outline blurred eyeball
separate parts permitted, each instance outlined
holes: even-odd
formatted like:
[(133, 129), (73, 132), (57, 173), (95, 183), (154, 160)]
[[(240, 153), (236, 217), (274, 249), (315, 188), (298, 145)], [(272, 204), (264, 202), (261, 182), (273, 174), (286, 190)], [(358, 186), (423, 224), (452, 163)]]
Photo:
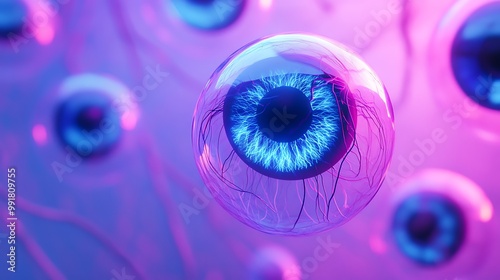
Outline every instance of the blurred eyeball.
[(493, 213), (493, 205), (478, 185), (462, 175), (444, 170), (431, 169), (425, 170), (409, 179), (406, 183), (399, 187), (388, 208), (381, 211), (381, 221), (385, 221), (381, 232), (375, 234), (372, 238), (372, 246), (386, 257), (388, 263), (393, 263), (397, 259), (405, 260), (391, 266), (395, 275), (411, 275), (416, 279), (428, 278), (431, 276), (435, 278), (460, 277), (473, 277), (488, 254), (488, 245), (491, 229), (490, 223)]
[(429, 56), (432, 83), (435, 93), (446, 107), (459, 117), (466, 120), (478, 130), (478, 135), (485, 136), (489, 140), (494, 138), (498, 141), (499, 136), (497, 126), (500, 119), (500, 21), (498, 15), (500, 11), (500, 1), (487, 0), (475, 1), (457, 1), (442, 19), (433, 36)]
[(179, 17), (187, 24), (195, 28), (202, 30), (218, 30), (227, 27), (237, 20), (241, 14), (246, 4), (246, 0), (170, 0)]
[(78, 168), (80, 174), (87, 174), (85, 169), (92, 169), (94, 174), (101, 172), (104, 174), (115, 166), (113, 162), (120, 160), (122, 152), (131, 148), (131, 133), (136, 127), (139, 116), (138, 106), (129, 89), (119, 81), (110, 77), (94, 74), (80, 74), (66, 78), (52, 94), (48, 94), (37, 110), (32, 129), (33, 140), (40, 153), (41, 160), (49, 161), (52, 170), (61, 182), (63, 177), (80, 178), (72, 172)]
[[(3, 65), (9, 65), (0, 69), (0, 78), (13, 82), (21, 76), (26, 79), (30, 76), (38, 73), (39, 69), (49, 64), (49, 62), (59, 51), (58, 50), (61, 46), (60, 42), (54, 42), (56, 32), (58, 31), (59, 21), (59, 11), (63, 1), (57, 1), (9, 0), (0, 0), (0, 59)], [(23, 76), (18, 74), (23, 72)]]
[(465, 232), (465, 217), (458, 205), (452, 200), (447, 197), (437, 193), (429, 192), (422, 192), (411, 196), (407, 198), (398, 205), (394, 215), (392, 229), (396, 245), (405, 256), (420, 264), (429, 266), (440, 265), (450, 260), (459, 250), (463, 244)]
[(108, 96), (102, 93), (90, 92), (81, 92), (69, 97), (62, 101), (57, 110), (55, 118), (56, 130), (62, 145), (68, 146), (79, 154), (84, 157), (95, 157), (106, 154), (118, 145), (122, 132), (122, 128), (120, 124), (119, 115), (111, 109), (113, 100)]
[(393, 116), (389, 98), (382, 83), (375, 74), (361, 59), (339, 44), (317, 36), (298, 34), (284, 34), (258, 40), (242, 48), (232, 55), (215, 71), (200, 97), (194, 114), (193, 131), (193, 146), (199, 170), (207, 187), (222, 206), (237, 219), (258, 230), (269, 233), (291, 235), (311, 234), (340, 226), (360, 212), (377, 193), (391, 159), (394, 137)]
[(500, 2), (487, 4), (474, 11), (465, 21), (458, 31), (453, 42), (451, 55), (452, 67), (455, 78), (466, 95), (476, 102), (484, 107), (495, 110), (500, 110), (500, 19), (498, 16), (500, 13)]
[(24, 23), (23, 18), (28, 15), (28, 11), (26, 6), (22, 1), (18, 0), (2, 0), (0, 3), (0, 37), (2, 41), (8, 40), (8, 35), (12, 33), (18, 33), (22, 32), (22, 28)]

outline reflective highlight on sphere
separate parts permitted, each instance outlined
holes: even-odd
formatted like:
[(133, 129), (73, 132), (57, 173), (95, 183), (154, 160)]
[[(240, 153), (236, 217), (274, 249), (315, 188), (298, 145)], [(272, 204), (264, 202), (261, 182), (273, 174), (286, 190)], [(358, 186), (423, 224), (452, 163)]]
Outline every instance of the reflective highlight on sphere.
[(241, 14), (244, 8), (246, 0), (172, 0), (173, 7), (178, 13), (181, 18), (188, 24), (193, 27), (204, 30), (214, 30), (226, 28), (236, 21)]
[(298, 34), (285, 34), (265, 38), (243, 47), (228, 58), (213, 74), (198, 101), (194, 116), (192, 138), (198, 168), (206, 185), (218, 202), (233, 216), (249, 226), (266, 233), (290, 235), (310, 234), (340, 226), (352, 218), (366, 206), (378, 191), (392, 156), (394, 132), (392, 109), (385, 88), (374, 72), (358, 57), (339, 44), (317, 36)]
[(0, 38), (8, 38), (10, 33), (20, 33), (24, 24), (23, 20), (28, 14), (27, 8), (21, 0), (0, 0)]
[(451, 58), (452, 67), (456, 80), (465, 94), (479, 104), (487, 108), (496, 110), (500, 110), (500, 16), (500, 2), (485, 5), (474, 12), (464, 22), (456, 35), (452, 45)]
[(446, 262), (454, 256), (463, 244), (466, 230), (465, 217), (458, 206), (449, 198), (439, 194), (428, 192), (423, 192), (409, 197), (399, 205), (394, 216), (393, 225), (393, 232), (395, 241), (401, 252), (416, 262), (425, 265), (438, 265)]
[(112, 100), (108, 97), (100, 93), (92, 92), (83, 92), (69, 97), (59, 105), (55, 118), (57, 135), (65, 146), (67, 145), (74, 151), (84, 157), (93, 157), (106, 154), (115, 147), (120, 138), (122, 132), (120, 124), (119, 116), (113, 111), (111, 106)]

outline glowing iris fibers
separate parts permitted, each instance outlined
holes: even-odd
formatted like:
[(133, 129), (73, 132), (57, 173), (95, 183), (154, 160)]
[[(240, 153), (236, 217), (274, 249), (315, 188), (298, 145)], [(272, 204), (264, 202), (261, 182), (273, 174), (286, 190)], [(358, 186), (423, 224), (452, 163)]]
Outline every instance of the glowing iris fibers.
[(439, 194), (427, 193), (422, 193), (407, 198), (398, 208), (395, 214), (393, 227), (396, 244), (403, 253), (416, 262), (425, 265), (438, 265), (443, 263), (450, 259), (456, 253), (463, 243), (465, 230), (465, 226), (464, 217), (459, 208), (453, 201)]
[[(328, 75), (315, 75), (296, 73), (278, 74), (243, 83), (233, 86), (227, 95), (224, 104), (223, 116), (226, 133), (233, 148), (240, 158), (256, 171), (273, 178), (294, 180), (312, 177), (320, 174), (332, 167), (339, 159), (343, 157), (351, 144), (354, 136), (353, 122), (347, 105), (350, 99), (342, 83)], [(268, 119), (272, 129), (262, 129), (262, 121), (259, 115), (268, 110), (267, 106), (276, 106), (270, 110), (275, 113), (270, 115)], [(289, 131), (293, 137), (283, 137), (277, 141), (274, 134), (281, 134), (285, 129)], [(284, 100), (280, 100), (278, 96), (268, 97), (274, 94), (277, 89), (282, 94), (289, 94)], [(305, 132), (300, 135), (293, 135), (298, 130), (305, 128)], [(298, 92), (307, 98), (299, 97), (293, 92)], [(294, 107), (296, 111), (288, 110), (287, 105)]]

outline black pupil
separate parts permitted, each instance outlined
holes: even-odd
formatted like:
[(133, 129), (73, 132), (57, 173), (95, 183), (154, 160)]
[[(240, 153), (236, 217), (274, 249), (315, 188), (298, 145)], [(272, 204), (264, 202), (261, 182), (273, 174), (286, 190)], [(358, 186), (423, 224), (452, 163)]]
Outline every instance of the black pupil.
[(293, 87), (283, 86), (270, 91), (260, 100), (257, 112), (257, 122), (261, 131), (268, 137), (273, 140), (279, 142), (290, 142), (296, 140), (306, 133), (310, 126), (312, 121), (312, 110), (309, 99), (299, 90)]
[(427, 244), (432, 241), (432, 240), (437, 233), (438, 227), (438, 222), (436, 217), (432, 213), (426, 212), (418, 213), (413, 216), (408, 222), (407, 227), (411, 237), (415, 242), (422, 244)]
[(488, 37), (482, 45), (479, 59), (481, 65), (485, 72), (490, 73), (497, 76), (500, 76), (500, 36), (493, 37)]
[(76, 118), (77, 125), (83, 129), (89, 131), (89, 130), (98, 129), (102, 120), (103, 120), (104, 116), (104, 114), (102, 108), (94, 106), (90, 106), (90, 107), (83, 108), (78, 114)]

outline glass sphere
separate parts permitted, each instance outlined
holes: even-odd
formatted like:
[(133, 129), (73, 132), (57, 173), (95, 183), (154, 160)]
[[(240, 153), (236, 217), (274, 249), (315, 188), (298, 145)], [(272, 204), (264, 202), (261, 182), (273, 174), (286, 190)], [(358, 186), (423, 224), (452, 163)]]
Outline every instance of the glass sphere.
[(479, 104), (487, 108), (495, 110), (500, 110), (500, 16), (500, 1), (482, 6), (471, 14), (465, 21), (457, 33), (452, 45), (451, 58), (453, 72), (457, 82), (466, 95)]
[(315, 233), (342, 225), (362, 210), (371, 200), (379, 189), (392, 155), (394, 136), (393, 111), (386, 90), (374, 71), (356, 55), (342, 45), (321, 37), (303, 34), (282, 34), (255, 41), (232, 54), (212, 75), (200, 97), (195, 111), (192, 135), (197, 165), (205, 183), (218, 202), (231, 214), (244, 223), (260, 231), (276, 234), (295, 235)]

